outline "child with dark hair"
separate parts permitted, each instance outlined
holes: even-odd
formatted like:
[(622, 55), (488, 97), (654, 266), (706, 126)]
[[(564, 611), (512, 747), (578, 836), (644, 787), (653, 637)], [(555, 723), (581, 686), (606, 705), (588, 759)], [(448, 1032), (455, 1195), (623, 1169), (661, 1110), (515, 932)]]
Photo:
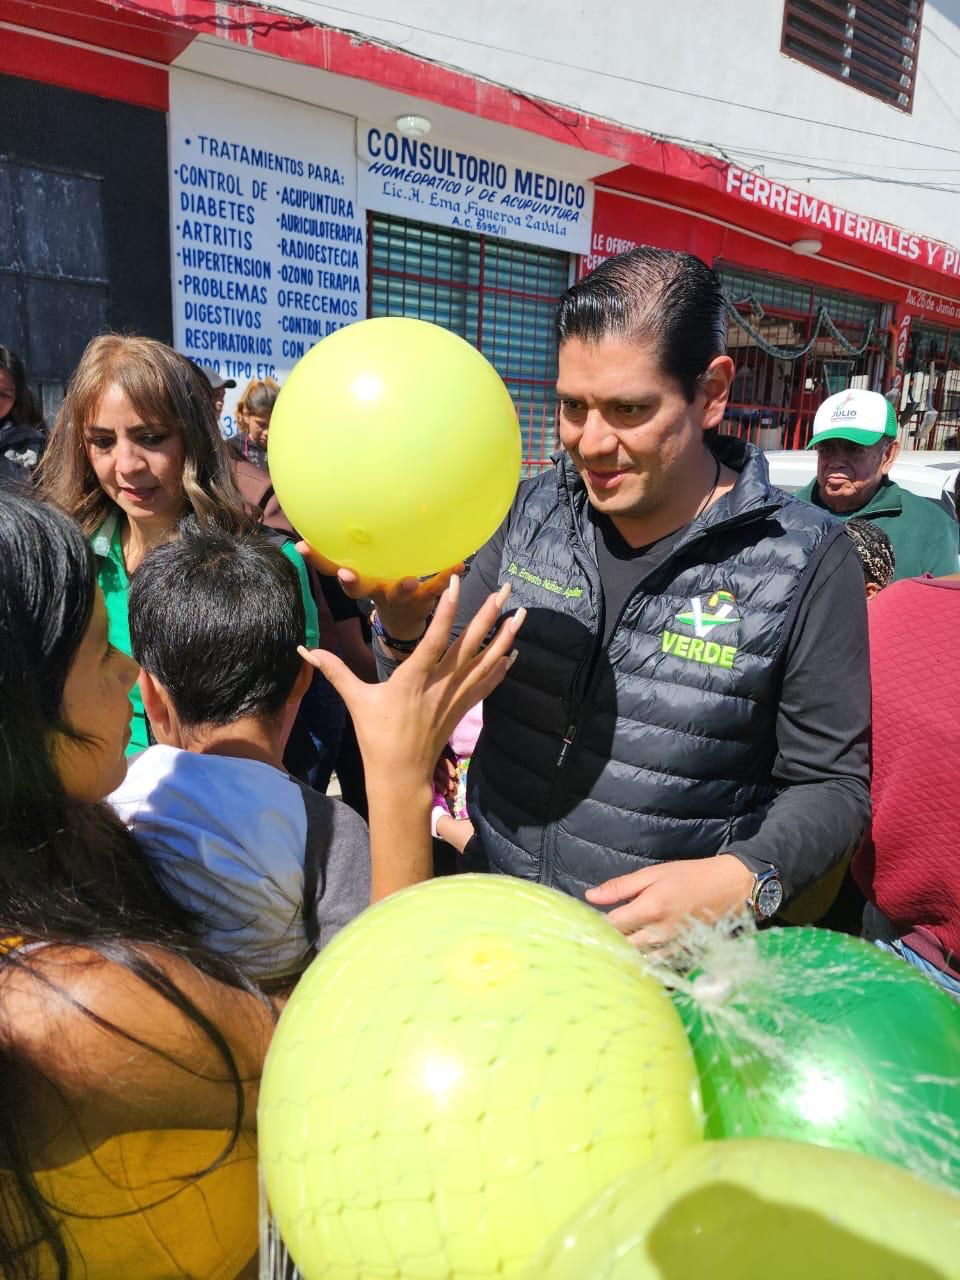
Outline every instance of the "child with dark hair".
[(368, 836), (364, 822), (344, 804), (321, 795), (289, 775), (282, 766), (285, 742), (313, 670), (296, 652), (305, 640), (304, 607), (296, 570), (277, 547), (255, 532), (241, 537), (187, 527), (176, 540), (151, 551), (131, 580), (129, 600), (132, 652), (142, 668), (141, 691), (157, 744), (136, 757), (110, 802), (141, 840), (169, 894), (205, 921), (204, 943), (229, 955), (250, 975), (262, 981), (291, 978), (303, 969), (313, 953), (368, 904), (370, 891)]
[(845, 531), (855, 545), (863, 568), (867, 600), (871, 599), (881, 590), (890, 585), (894, 578), (896, 559), (891, 539), (878, 525), (867, 519), (853, 517), (846, 522)]

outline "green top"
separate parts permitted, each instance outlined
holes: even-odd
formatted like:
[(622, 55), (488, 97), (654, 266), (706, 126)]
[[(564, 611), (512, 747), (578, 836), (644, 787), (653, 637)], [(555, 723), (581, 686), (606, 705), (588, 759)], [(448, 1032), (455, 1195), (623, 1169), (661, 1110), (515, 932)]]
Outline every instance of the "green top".
[[(112, 512), (92, 537), (92, 546), (99, 563), (98, 581), (104, 597), (108, 621), (109, 642), (127, 655), (132, 657), (127, 602), (129, 582), (121, 546), (121, 525), (118, 512)], [(283, 542), (282, 551), (297, 570), (306, 613), (306, 647), (317, 647), (319, 637), (317, 608), (313, 598), (305, 563), (291, 542)], [(146, 720), (139, 685), (135, 684), (130, 693), (133, 712), (130, 743), (127, 748), (127, 756), (145, 750), (149, 745)]]
[[(852, 517), (866, 519), (874, 523), (886, 533), (892, 543), (896, 559), (894, 581), (928, 574), (938, 576), (957, 573), (960, 566), (958, 555), (958, 525), (935, 501), (913, 494), (885, 477), (876, 494), (859, 510), (835, 515), (844, 521)], [(797, 497), (824, 509), (828, 509), (821, 499), (815, 479), (797, 493)]]

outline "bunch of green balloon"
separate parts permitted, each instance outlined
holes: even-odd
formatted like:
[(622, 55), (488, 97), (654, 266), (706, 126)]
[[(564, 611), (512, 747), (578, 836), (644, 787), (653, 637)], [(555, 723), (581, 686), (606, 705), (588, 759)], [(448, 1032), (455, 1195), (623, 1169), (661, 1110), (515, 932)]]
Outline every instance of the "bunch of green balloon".
[(863, 941), (816, 928), (795, 928), (743, 934), (716, 951), (712, 967), (679, 984), (674, 998), (688, 1031), (698, 1064), (709, 1138), (776, 1137), (851, 1150), (894, 1162), (932, 1181), (960, 1189), (960, 1006), (911, 966)]
[(518, 418), (508, 390), (491, 364), (465, 340), (438, 326), (410, 318), (384, 317), (354, 323), (326, 337), (298, 362), (283, 386), (271, 419), (269, 450), (271, 480), (287, 517), (314, 549), (334, 563), (372, 577), (389, 580), (424, 575), (450, 567), (476, 551), (497, 528), (513, 500), (519, 480), (521, 453)]
[(644, 968), (631, 946), (590, 908), (547, 888), (499, 876), (464, 876), (434, 881), (396, 895), (359, 917), (318, 957), (296, 987), (277, 1028), (265, 1065), (258, 1120), (260, 1151), (269, 1201), (286, 1245), (306, 1280), (497, 1278), (519, 1277), (555, 1229), (617, 1176), (652, 1156), (701, 1140), (702, 1116), (690, 1044), (668, 996)]
[(865, 943), (817, 929), (790, 929), (730, 935), (722, 930), (690, 936), (702, 967), (668, 977), (696, 1056), (707, 1120), (707, 1141), (661, 1155), (625, 1175), (562, 1227), (530, 1269), (530, 1280), (803, 1280), (817, 1276), (840, 1280), (960, 1280), (960, 1197), (948, 1188), (960, 1186), (960, 1008), (917, 970)]

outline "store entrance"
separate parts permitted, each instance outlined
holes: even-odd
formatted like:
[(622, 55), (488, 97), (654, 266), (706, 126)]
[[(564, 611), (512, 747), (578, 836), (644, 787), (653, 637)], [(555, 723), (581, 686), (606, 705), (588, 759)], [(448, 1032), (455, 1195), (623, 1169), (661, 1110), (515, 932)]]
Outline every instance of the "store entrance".
[(801, 449), (808, 442), (816, 409), (829, 395), (852, 386), (881, 390), (884, 365), (882, 303), (853, 295), (823, 290), (800, 282), (718, 266), (728, 306), (727, 350), (737, 368), (723, 430), (748, 439), (762, 449)]
[(902, 378), (902, 390), (897, 408), (903, 447), (909, 449), (960, 450), (960, 331), (916, 322), (910, 332)]

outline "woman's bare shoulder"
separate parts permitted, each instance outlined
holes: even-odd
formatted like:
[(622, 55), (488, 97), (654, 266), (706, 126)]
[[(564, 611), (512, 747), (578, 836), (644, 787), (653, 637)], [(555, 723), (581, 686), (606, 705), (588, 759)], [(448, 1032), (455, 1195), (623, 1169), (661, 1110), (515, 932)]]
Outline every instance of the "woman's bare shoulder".
[(230, 1128), (236, 1119), (238, 1085), (253, 1095), (274, 1021), (274, 1010), (264, 999), (211, 978), (182, 957), (157, 947), (141, 945), (124, 947), (123, 959), (73, 944), (27, 945), (7, 952), (0, 964), (0, 1038), (30, 1096), (25, 1101), (48, 1109), (53, 1092), (94, 1141), (133, 1128)]

